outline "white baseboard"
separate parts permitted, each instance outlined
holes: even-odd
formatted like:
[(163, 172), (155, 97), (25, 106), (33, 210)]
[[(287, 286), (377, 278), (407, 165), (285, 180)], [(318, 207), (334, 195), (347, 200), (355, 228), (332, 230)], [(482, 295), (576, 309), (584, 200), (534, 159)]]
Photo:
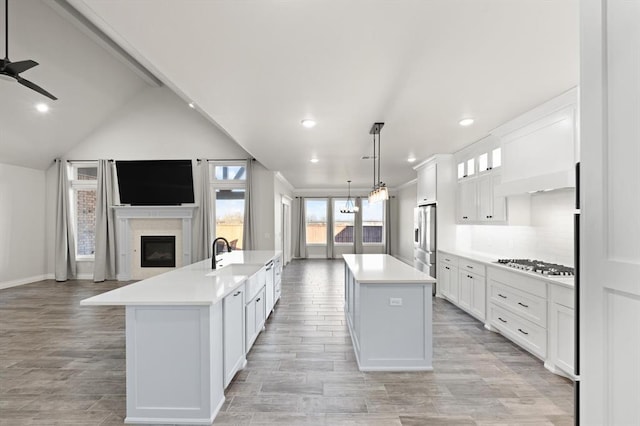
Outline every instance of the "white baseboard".
[(41, 274), (43, 275), (38, 275), (30, 277), (10, 281), (0, 282), (0, 289), (4, 289), (31, 283), (40, 281), (48, 279), (48, 274)]

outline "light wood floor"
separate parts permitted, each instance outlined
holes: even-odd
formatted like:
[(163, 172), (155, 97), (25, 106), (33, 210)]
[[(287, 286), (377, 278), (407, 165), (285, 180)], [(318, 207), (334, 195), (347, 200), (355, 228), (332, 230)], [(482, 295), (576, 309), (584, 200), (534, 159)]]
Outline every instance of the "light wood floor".
[[(249, 355), (247, 368), (238, 374), (226, 392), (226, 403), (214, 424), (341, 425), (504, 425), (510, 424), (573, 425), (573, 390), (571, 382), (548, 372), (538, 360), (499, 335), (484, 330), (481, 324), (446, 301), (434, 299), (434, 373), (364, 373), (358, 372), (342, 309), (343, 289), (343, 263), (339, 261), (309, 260), (292, 262), (283, 273), (282, 298)], [(44, 281), (0, 291), (0, 425), (122, 425), (125, 414), (124, 309), (116, 307), (79, 307), (79, 300), (117, 287), (118, 283), (67, 282)]]

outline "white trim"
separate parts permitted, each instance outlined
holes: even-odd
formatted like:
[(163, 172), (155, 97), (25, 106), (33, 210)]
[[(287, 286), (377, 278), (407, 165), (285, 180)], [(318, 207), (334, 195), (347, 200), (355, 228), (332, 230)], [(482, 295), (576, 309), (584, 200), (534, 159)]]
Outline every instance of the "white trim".
[(417, 184), (417, 178), (416, 178), (409, 181), (394, 188), (389, 188), (395, 191), (398, 191), (403, 189), (411, 185), (416, 184)]
[(50, 275), (52, 279), (54, 274), (43, 274), (19, 279), (4, 282), (0, 282), (0, 289), (4, 289), (32, 283), (49, 279)]
[(283, 183), (287, 189), (288, 189), (293, 192), (295, 188), (279, 171), (275, 173), (275, 177)]

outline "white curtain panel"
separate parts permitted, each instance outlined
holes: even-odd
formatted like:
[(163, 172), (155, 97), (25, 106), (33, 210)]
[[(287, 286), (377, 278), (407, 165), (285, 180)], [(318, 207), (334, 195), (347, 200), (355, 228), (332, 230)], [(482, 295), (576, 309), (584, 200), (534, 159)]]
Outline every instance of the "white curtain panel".
[(294, 225), (293, 239), (294, 243), (294, 258), (307, 258), (306, 239), (306, 228), (305, 219), (306, 215), (305, 208), (305, 199), (302, 197), (296, 197), (294, 204), (294, 213), (293, 217)]
[(355, 201), (355, 205), (359, 210), (355, 213), (354, 222), (354, 254), (363, 254), (363, 232), (362, 228), (363, 224), (362, 217), (362, 200), (360, 197), (356, 197)]
[(97, 172), (96, 211), (95, 245), (94, 274), (94, 282), (99, 282), (116, 279), (116, 250), (115, 227), (115, 219), (113, 210), (115, 193), (114, 164), (108, 160), (99, 160)]
[(255, 211), (253, 192), (253, 159), (249, 158), (246, 163), (246, 178), (245, 201), (244, 221), (243, 230), (243, 250), (253, 250), (256, 241), (254, 225), (255, 221), (254, 219)]
[(210, 176), (209, 163), (205, 160), (198, 161), (198, 173), (200, 184), (196, 199), (198, 207), (195, 212), (192, 261), (195, 262), (210, 258), (211, 243), (212, 239), (210, 221), (211, 209), (210, 196), (211, 192), (210, 185)]
[(391, 254), (392, 243), (391, 239), (392, 237), (391, 226), (392, 228), (391, 213), (391, 205), (394, 200), (391, 196), (389, 199), (384, 201), (384, 234), (385, 232), (384, 241), (384, 254)]
[(326, 239), (327, 237), (326, 254), (328, 259), (332, 259), (334, 256), (334, 246), (333, 223), (333, 215), (334, 209), (333, 202), (333, 198), (329, 197), (327, 201), (327, 230), (326, 235), (327, 233)]
[(57, 158), (58, 183), (57, 192), (55, 226), (55, 277), (56, 281), (65, 281), (76, 276), (75, 245), (74, 228), (70, 208), (70, 183), (68, 177), (68, 169), (67, 162)]

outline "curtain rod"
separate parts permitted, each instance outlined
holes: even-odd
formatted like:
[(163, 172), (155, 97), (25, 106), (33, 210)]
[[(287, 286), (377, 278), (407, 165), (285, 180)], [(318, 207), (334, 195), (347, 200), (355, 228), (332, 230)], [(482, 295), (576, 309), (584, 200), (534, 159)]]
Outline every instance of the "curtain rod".
[[(244, 158), (240, 159), (197, 159), (198, 164), (199, 163), (202, 161), (213, 162), (218, 161), (222, 162), (223, 161), (246, 161), (247, 159), (248, 158)], [(251, 161), (256, 161), (256, 159), (255, 158), (251, 158), (250, 157)]]
[[(65, 160), (69, 163), (78, 162), (96, 162), (99, 160), (95, 159), (93, 160)], [(116, 160), (110, 159), (109, 159), (106, 161), (113, 162)], [(56, 160), (57, 162), (57, 159)]]

